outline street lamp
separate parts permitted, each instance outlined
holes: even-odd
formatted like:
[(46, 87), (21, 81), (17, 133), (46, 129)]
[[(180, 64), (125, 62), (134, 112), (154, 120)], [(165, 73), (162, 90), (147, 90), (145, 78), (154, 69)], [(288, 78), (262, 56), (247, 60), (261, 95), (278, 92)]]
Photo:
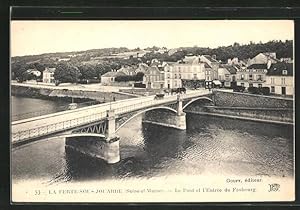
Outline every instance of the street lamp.
[(112, 96), (110, 98), (110, 110), (111, 112), (111, 108)]

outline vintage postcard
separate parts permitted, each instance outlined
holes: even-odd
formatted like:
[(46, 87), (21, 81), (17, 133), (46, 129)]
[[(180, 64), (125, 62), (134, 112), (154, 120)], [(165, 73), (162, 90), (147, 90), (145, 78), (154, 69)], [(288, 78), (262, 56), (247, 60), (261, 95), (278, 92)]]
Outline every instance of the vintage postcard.
[(11, 57), (10, 81), (11, 87), (11, 202), (172, 202), (244, 202), (295, 201), (295, 173), (294, 94), (295, 90), (294, 69), (294, 22), (290, 20), (148, 20), (72, 21), (12, 20), (10, 25)]

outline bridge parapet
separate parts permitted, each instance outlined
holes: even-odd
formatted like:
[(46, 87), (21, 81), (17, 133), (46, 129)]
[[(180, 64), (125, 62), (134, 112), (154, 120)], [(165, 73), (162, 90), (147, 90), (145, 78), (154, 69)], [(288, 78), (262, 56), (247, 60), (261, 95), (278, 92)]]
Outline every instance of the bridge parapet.
[(37, 138), (42, 136), (46, 136), (52, 134), (69, 130), (78, 127), (91, 123), (100, 121), (105, 119), (106, 117), (106, 112), (103, 112), (96, 115), (90, 115), (82, 117), (72, 119), (46, 125), (24, 130), (16, 132), (12, 132), (12, 144), (17, 143), (21, 141), (25, 141), (31, 139)]

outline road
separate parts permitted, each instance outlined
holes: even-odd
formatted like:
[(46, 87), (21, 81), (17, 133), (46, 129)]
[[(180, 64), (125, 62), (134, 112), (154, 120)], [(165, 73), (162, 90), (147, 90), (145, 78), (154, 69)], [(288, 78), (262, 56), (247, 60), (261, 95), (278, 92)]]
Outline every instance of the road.
[(127, 87), (109, 86), (104, 86), (99, 83), (95, 84), (70, 84), (72, 83), (61, 84), (58, 86), (52, 85), (54, 84), (36, 83), (19, 83), (15, 81), (12, 81), (11, 84), (14, 85), (28, 87), (38, 88), (57, 89), (80, 90), (106, 92), (119, 92), (120, 89), (132, 89), (132, 87)]
[[(115, 114), (120, 114), (144, 108), (158, 105), (163, 104), (177, 100), (177, 95), (170, 96), (164, 96), (164, 99), (155, 100), (153, 96), (142, 97), (122, 100), (110, 103), (106, 103), (77, 109), (60, 112), (42, 116), (21, 120), (12, 122), (12, 141), (18, 141), (24, 138), (28, 138), (36, 136), (41, 136), (46, 134), (55, 132), (80, 125), (86, 124), (100, 120), (105, 118), (108, 110), (115, 110)], [(195, 97), (207, 94), (210, 92), (204, 89), (200, 89), (202, 90), (190, 91), (183, 95), (184, 99), (185, 98)]]

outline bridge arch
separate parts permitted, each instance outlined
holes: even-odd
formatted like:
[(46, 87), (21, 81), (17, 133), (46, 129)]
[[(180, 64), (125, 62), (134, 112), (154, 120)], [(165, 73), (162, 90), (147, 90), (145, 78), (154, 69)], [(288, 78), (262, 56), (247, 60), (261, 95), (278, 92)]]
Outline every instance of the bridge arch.
[(172, 111), (172, 112), (176, 113), (178, 112), (174, 109), (169, 107), (162, 106), (158, 106), (160, 107), (152, 107), (147, 109), (141, 110), (141, 111), (137, 113), (132, 116), (119, 126), (116, 130), (116, 132), (126, 124), (134, 118), (139, 115), (148, 111), (159, 109), (163, 109)]
[(104, 134), (90, 133), (70, 133), (66, 134), (54, 134), (45, 138), (45, 140), (53, 139), (58, 138), (76, 137), (96, 137), (105, 138), (105, 135)]
[(213, 100), (211, 98), (207, 97), (203, 96), (205, 97), (201, 97), (195, 98), (190, 101), (186, 104), (184, 105), (182, 109), (184, 110), (185, 108), (191, 104), (196, 101), (203, 100), (207, 100), (211, 102), (213, 102)]

